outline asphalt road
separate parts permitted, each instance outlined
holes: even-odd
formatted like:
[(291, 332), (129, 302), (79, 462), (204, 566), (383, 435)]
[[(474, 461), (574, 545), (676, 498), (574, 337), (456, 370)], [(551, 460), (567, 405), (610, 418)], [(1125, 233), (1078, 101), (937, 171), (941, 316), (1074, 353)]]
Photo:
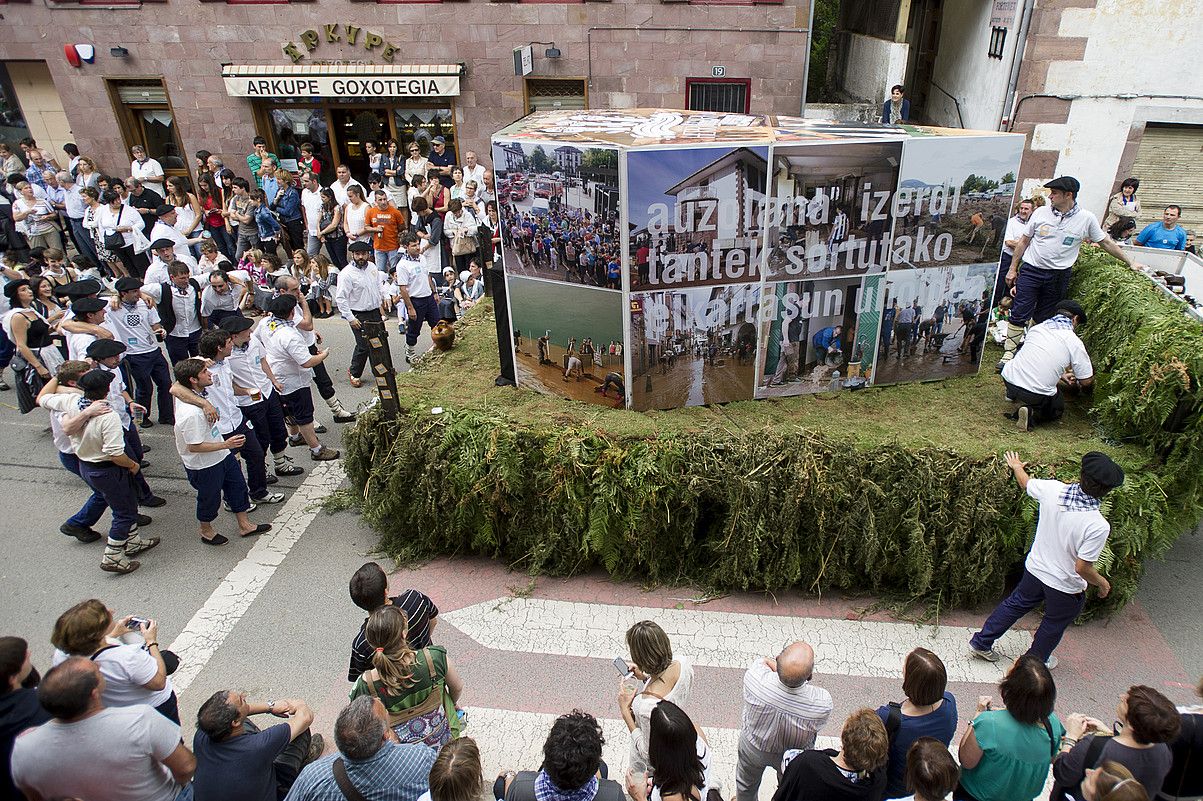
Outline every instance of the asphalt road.
[[(258, 698), (305, 697), (319, 714), (315, 729), (328, 733), (346, 698), (345, 672), (348, 644), (363, 616), (347, 599), (347, 578), (373, 552), (377, 537), (353, 514), (318, 511), (314, 503), (339, 482), (338, 467), (316, 467), (299, 448), (292, 454), (307, 472), (275, 486), (297, 496), (282, 506), (260, 507), (251, 520), (276, 524), (280, 536), (260, 544), (235, 538), (221, 549), (200, 544), (192, 499), (168, 427), (154, 427), (144, 437), (153, 449), (147, 478), (169, 505), (155, 510), (147, 531), (163, 538), (159, 547), (141, 557), (142, 568), (128, 577), (105, 574), (98, 569), (102, 543), (84, 545), (59, 533), (58, 526), (87, 496), (82, 483), (58, 465), (45, 418), (38, 411), (24, 417), (15, 412), (13, 393), (1, 393), (0, 423), (6, 455), (0, 464), (0, 538), (6, 555), (0, 567), (5, 602), (0, 609), (0, 634), (22, 635), (32, 643), (35, 664), (45, 671), (52, 649), (48, 640), (56, 616), (83, 598), (100, 597), (119, 615), (136, 614), (159, 620), (161, 641), (194, 656), (181, 667), (180, 705), (188, 740), (197, 707), (218, 688), (240, 688)], [(1151, 565), (1137, 602), (1112, 623), (1096, 622), (1067, 637), (1070, 667), (1057, 673), (1059, 686), (1068, 706), (1104, 716), (1127, 680), (1140, 678), (1175, 688), (1172, 697), (1180, 703), (1188, 700), (1190, 683), (1203, 672), (1203, 618), (1198, 614), (1203, 558), (1203, 536), (1185, 536), (1165, 560)], [(482, 647), (444, 621), (437, 639), (450, 647), (474, 692), (469, 704), (512, 710), (521, 699), (549, 710), (577, 698), (609, 698), (609, 659), (581, 663), (522, 653), (507, 655)], [(393, 578), (393, 587), (421, 586), (449, 610), (499, 595), (530, 593), (526, 577), (480, 560), (442, 560)], [(575, 599), (681, 608), (674, 596), (692, 594), (676, 588), (644, 595), (637, 586), (613, 585), (594, 576), (569, 581), (541, 580), (535, 595), (560, 586)], [(372, 398), (370, 388), (351, 389), (345, 373), (353, 342), (344, 323), (332, 318), (317, 323), (334, 353), (329, 363), (343, 404), (353, 407)], [(870, 693), (849, 680), (839, 709), (885, 694), (884, 684)], [(338, 448), (341, 431), (320, 402), (317, 417), (331, 429), (322, 439)], [(724, 700), (722, 725), (738, 725), (737, 700)], [(533, 687), (522, 676), (536, 676), (562, 663), (563, 673)], [(391, 325), (394, 362), (403, 366), (403, 347)], [(766, 604), (765, 596), (732, 596), (733, 603)], [(529, 745), (537, 751), (542, 723), (532, 724)], [(487, 593), (473, 577), (474, 572), (493, 576)], [(224, 514), (218, 524), (227, 535), (234, 535), (233, 520)], [(738, 681), (737, 673), (729, 670), (705, 681)], [(981, 612), (959, 614), (966, 626)], [(557, 685), (570, 696), (556, 701)], [(503, 656), (508, 673), (496, 671)], [(838, 733), (835, 720), (824, 733)], [(504, 740), (504, 724), (494, 734)]]

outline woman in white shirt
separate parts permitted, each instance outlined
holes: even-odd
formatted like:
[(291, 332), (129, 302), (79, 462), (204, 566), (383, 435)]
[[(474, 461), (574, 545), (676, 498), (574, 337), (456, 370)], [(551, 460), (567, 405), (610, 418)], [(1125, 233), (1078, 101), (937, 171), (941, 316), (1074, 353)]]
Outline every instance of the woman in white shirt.
[(630, 670), (638, 684), (632, 688), (629, 678), (621, 683), (619, 693), (620, 713), (631, 734), (630, 752), (628, 764), (635, 770), (647, 765), (651, 714), (658, 704), (666, 700), (680, 705), (688, 702), (692, 681), (693, 669), (689, 662), (679, 658), (674, 659), (671, 645), (664, 630), (653, 621), (642, 621), (635, 624), (627, 631), (626, 638), (631, 657)]
[(450, 191), (452, 199), (464, 199), (465, 195), (464, 173), (461, 166), (453, 167), (451, 176), (453, 183)]
[(455, 254), (457, 243), (463, 241), (466, 236), (475, 238), (480, 224), (478, 218), (458, 199), (452, 199), (449, 204), (447, 213), (444, 219), (444, 234), (452, 243), (452, 250), (455, 262), (455, 274), (468, 269), (468, 264), (478, 253), (478, 247), (461, 254)]
[(365, 154), (368, 164), (368, 173), (381, 173), (381, 169), (382, 153), (379, 152), (376, 142), (369, 140), (364, 142)]
[(36, 198), (32, 185), (23, 181), (15, 185), (18, 195), (12, 205), (13, 218), (26, 237), (30, 248), (53, 248), (63, 251), (61, 235), (54, 222), (57, 218), (57, 214), (47, 200)]
[[(718, 789), (711, 774), (711, 759), (707, 740), (704, 734), (680, 707), (668, 700), (657, 704), (650, 718), (650, 746), (648, 763), (640, 768), (632, 768), (627, 780), (628, 791), (635, 801), (705, 801), (710, 789)], [(639, 781), (641, 775), (647, 777)]]
[[(72, 656), (88, 657), (97, 664), (106, 681), (102, 699), (106, 707), (123, 707), (143, 704), (151, 706), (178, 725), (180, 721), (176, 697), (158, 639), (158, 624), (152, 620), (136, 621), (130, 615), (115, 621), (112, 611), (96, 598), (77, 604), (62, 614), (55, 623), (51, 641), (56, 648), (52, 661), (55, 666)], [(123, 638), (139, 635), (143, 644), (128, 644)], [(157, 539), (146, 541), (157, 543)]]
[[(97, 211), (95, 221), (104, 247), (117, 258), (120, 264), (119, 272), (123, 275), (138, 276), (144, 274), (145, 266), (139, 270), (134, 247), (134, 227), (143, 225), (140, 215), (134, 210), (123, 204), (120, 195), (109, 189), (100, 198), (101, 205)], [(117, 245), (119, 235), (121, 244)]]
[(100, 175), (93, 160), (89, 157), (85, 156), (81, 156), (77, 165), (77, 169), (76, 182), (80, 189), (97, 186)]
[(421, 152), (417, 142), (409, 143), (408, 150), (409, 156), (405, 162), (404, 174), (406, 182), (412, 185), (414, 176), (419, 175), (426, 176), (429, 169), (429, 161), (425, 158), (421, 156)]
[(177, 218), (174, 227), (179, 232), (187, 239), (194, 239), (200, 236), (202, 221), (199, 198), (187, 189), (186, 180), (178, 176), (173, 176), (167, 179), (167, 193), (166, 202), (176, 208)]
[(365, 231), (366, 224), (365, 217), (370, 206), (365, 200), (362, 186), (352, 185), (347, 188), (348, 200), (344, 208), (344, 215), (343, 226), (348, 238), (348, 244), (359, 241), (371, 243), (372, 235)]

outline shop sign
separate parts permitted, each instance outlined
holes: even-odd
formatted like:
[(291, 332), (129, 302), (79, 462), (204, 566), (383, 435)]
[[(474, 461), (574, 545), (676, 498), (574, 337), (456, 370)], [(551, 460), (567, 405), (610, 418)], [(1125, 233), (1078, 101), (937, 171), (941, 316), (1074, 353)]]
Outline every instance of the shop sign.
[(361, 46), (370, 53), (379, 55), (384, 61), (392, 62), (401, 49), (386, 41), (381, 35), (371, 32), (367, 32), (355, 25), (341, 25), (336, 23), (323, 25), (321, 30), (309, 29), (298, 34), (300, 46), (291, 41), (282, 46), (283, 53), (289, 57), (294, 65), (306, 58), (306, 54), (314, 51), (321, 43), (334, 44), (347, 44), (353, 46)]
[(437, 97), (458, 96), (460, 92), (459, 77), (443, 75), (407, 75), (379, 76), (367, 74), (358, 76), (252, 76), (224, 77), (227, 94), (236, 97), (295, 98), (323, 97), (346, 98)]

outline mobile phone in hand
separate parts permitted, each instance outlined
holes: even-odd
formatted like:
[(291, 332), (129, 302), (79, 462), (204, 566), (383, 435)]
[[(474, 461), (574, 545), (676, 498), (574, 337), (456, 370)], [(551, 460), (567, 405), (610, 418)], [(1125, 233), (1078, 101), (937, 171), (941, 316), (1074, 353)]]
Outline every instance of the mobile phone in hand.
[(630, 676), (632, 673), (626, 660), (621, 657), (616, 657), (613, 661), (614, 666), (622, 677)]
[(148, 619), (132, 616), (128, 620), (128, 628), (132, 631), (139, 631), (150, 622)]

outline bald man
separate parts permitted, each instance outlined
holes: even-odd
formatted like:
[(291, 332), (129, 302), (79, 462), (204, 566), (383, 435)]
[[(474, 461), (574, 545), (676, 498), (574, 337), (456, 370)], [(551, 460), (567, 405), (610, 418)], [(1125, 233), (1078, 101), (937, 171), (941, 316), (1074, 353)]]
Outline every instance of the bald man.
[(811, 684), (815, 660), (814, 651), (809, 644), (799, 641), (786, 646), (777, 657), (767, 657), (752, 664), (744, 675), (742, 726), (738, 746), (738, 762), (736, 779), (737, 801), (756, 801), (765, 767), (771, 767), (777, 771), (779, 781), (782, 756), (787, 749), (813, 749), (818, 731), (826, 722), (834, 707), (829, 692)]

